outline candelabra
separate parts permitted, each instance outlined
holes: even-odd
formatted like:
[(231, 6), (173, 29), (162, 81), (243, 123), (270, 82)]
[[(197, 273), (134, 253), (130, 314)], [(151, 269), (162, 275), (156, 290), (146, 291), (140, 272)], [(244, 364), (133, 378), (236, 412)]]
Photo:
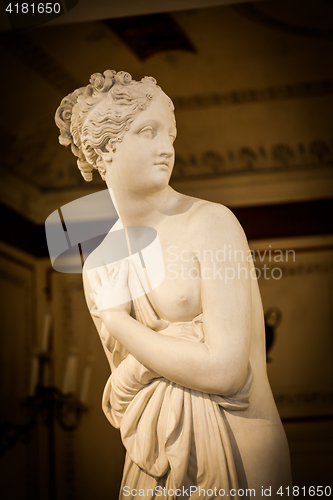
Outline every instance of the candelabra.
[(73, 431), (79, 426), (82, 416), (87, 410), (87, 406), (72, 393), (65, 393), (53, 386), (44, 386), (43, 382), (45, 374), (51, 363), (51, 354), (42, 352), (34, 356), (33, 363), (37, 360), (39, 373), (37, 385), (34, 388), (33, 394), (29, 395), (22, 403), (22, 407), (26, 409), (27, 422), (20, 424), (13, 424), (6, 421), (0, 423), (0, 455), (13, 448), (18, 441), (25, 443), (30, 441), (32, 431), (36, 428), (40, 419), (47, 428), (53, 427), (55, 421), (66, 431)]
[(52, 365), (52, 356), (49, 349), (50, 339), (50, 317), (46, 316), (41, 350), (32, 356), (31, 363), (30, 380), (28, 396), (21, 404), (25, 411), (25, 422), (16, 424), (4, 420), (0, 425), (0, 456), (15, 446), (17, 442), (30, 443), (33, 432), (41, 421), (47, 427), (47, 434), (48, 452), (46, 457), (48, 465), (48, 500), (56, 500), (56, 496), (55, 428), (56, 422), (64, 430), (70, 432), (75, 430), (79, 426), (82, 416), (88, 409), (85, 403), (88, 393), (91, 371), (91, 358), (87, 360), (84, 371), (80, 397), (74, 395), (78, 356), (73, 352), (68, 355), (65, 368), (62, 390), (50, 384), (50, 376)]

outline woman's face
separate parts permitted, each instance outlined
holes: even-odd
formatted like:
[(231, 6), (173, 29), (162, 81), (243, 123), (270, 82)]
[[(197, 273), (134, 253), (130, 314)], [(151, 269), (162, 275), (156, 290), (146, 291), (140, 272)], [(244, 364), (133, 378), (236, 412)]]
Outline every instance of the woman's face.
[(173, 143), (176, 137), (176, 126), (174, 114), (164, 97), (157, 91), (152, 101), (145, 110), (139, 112), (121, 142), (116, 144), (116, 150), (112, 157), (112, 162), (108, 166), (105, 179), (109, 187), (129, 190), (136, 193), (149, 194), (162, 190), (168, 185), (174, 164), (174, 152)]

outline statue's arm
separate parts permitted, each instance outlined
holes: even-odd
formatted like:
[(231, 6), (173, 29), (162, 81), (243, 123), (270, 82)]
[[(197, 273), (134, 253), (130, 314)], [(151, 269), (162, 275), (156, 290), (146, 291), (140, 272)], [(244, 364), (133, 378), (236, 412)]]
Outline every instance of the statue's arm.
[(200, 223), (201, 231), (198, 246), (200, 250), (198, 255), (199, 259), (201, 279), (201, 294), (205, 340), (211, 355), (212, 371), (216, 386), (222, 385), (224, 389), (223, 395), (234, 394), (242, 384), (248, 367), (251, 341), (252, 303), (251, 281), (256, 278), (254, 273), (250, 273), (252, 259), (244, 232), (235, 216), (224, 206), (213, 204), (207, 204), (200, 214), (201, 219)]
[[(230, 259), (226, 262), (219, 262), (217, 258), (210, 261), (200, 262), (201, 272), (205, 266), (204, 275), (201, 280), (205, 343), (163, 335), (148, 328), (131, 317), (125, 307), (111, 311), (102, 311), (98, 313), (111, 336), (115, 338), (141, 363), (171, 381), (192, 389), (212, 394), (231, 395), (237, 391), (244, 379), (248, 364), (251, 332), (251, 289), (249, 276), (246, 277), (244, 272), (237, 278), (237, 263)], [(198, 242), (202, 247), (212, 251), (214, 255), (225, 246), (229, 249), (247, 251), (247, 243), (243, 232), (236, 219), (226, 208), (211, 204), (208, 208), (208, 213), (201, 213), (195, 222), (199, 235)], [(209, 276), (209, 268), (213, 272), (217, 265), (222, 266), (225, 272), (226, 268), (234, 269), (236, 278), (227, 282), (219, 277)], [(246, 260), (242, 265), (249, 268)], [(100, 328), (99, 322), (96, 328)]]

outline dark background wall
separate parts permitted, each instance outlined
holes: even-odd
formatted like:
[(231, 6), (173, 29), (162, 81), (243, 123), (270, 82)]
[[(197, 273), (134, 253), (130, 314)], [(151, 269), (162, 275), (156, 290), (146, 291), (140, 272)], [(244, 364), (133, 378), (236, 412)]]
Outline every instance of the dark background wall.
[[(267, 366), (272, 388), (289, 439), (295, 486), (328, 486), (331, 482), (333, 393), (332, 296), (332, 195), (333, 133), (332, 115), (333, 71), (330, 62), (332, 51), (332, 5), (326, 1), (267, 1), (230, 5), (187, 2), (175, 6), (161, 1), (154, 12), (148, 2), (121, 7), (98, 1), (90, 10), (84, 0), (53, 24), (13, 31), (5, 24), (0, 36), (0, 53), (5, 76), (0, 83), (3, 97), (0, 127), (4, 145), (0, 162), (0, 217), (2, 221), (0, 254), (1, 298), (1, 421), (22, 425), (29, 420), (29, 413), (21, 403), (26, 400), (34, 355), (41, 345), (46, 314), (53, 314), (50, 373), (42, 383), (62, 387), (67, 357), (74, 352), (78, 363), (76, 391), (79, 395), (86, 363), (92, 362), (92, 376), (87, 403), (88, 409), (76, 431), (66, 431), (54, 420), (54, 428), (45, 425), (41, 414), (29, 444), (19, 442), (1, 456), (1, 490), (9, 499), (88, 499), (117, 498), (125, 453), (118, 432), (111, 427), (101, 411), (102, 392), (110, 370), (85, 304), (80, 275), (65, 275), (52, 270), (45, 241), (44, 222), (51, 212), (71, 201), (105, 188), (97, 174), (90, 185), (82, 180), (72, 153), (59, 145), (53, 118), (61, 99), (76, 88), (87, 84), (90, 74), (108, 69), (128, 70), (135, 79), (152, 74), (175, 103), (178, 129), (175, 170), (170, 184), (179, 191), (227, 205), (233, 210), (246, 231), (260, 275), (259, 284), (268, 321), (273, 307), (282, 317), (272, 324)], [(281, 269), (278, 279), (263, 274), (263, 266)]]

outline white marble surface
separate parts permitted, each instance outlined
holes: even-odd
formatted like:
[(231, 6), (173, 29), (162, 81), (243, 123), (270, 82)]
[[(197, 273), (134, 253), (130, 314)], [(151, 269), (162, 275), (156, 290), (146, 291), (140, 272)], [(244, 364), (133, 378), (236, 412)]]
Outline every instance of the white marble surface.
[[(99, 89), (94, 91), (89, 112), (83, 97), (75, 110), (76, 114), (71, 131), (76, 137), (76, 155), (83, 161), (87, 161), (86, 150), (92, 167), (100, 171), (116, 200), (118, 212), (124, 227), (143, 226), (154, 228), (158, 234), (164, 261), (165, 277), (162, 284), (122, 305), (117, 298), (123, 294), (128, 297), (142, 285), (134, 267), (127, 263), (115, 265), (116, 275), (100, 270), (108, 265), (108, 236), (87, 260), (86, 267), (97, 274), (93, 280), (84, 272), (84, 280), (87, 303), (99, 332), (112, 372), (104, 392), (103, 408), (110, 422), (119, 428), (127, 453), (120, 498), (133, 498), (126, 493), (132, 489), (152, 489), (145, 498), (156, 498), (156, 486), (172, 489), (193, 487), (181, 498), (218, 498), (218, 490), (254, 488), (257, 496), (262, 496), (262, 488), (271, 488), (273, 499), (279, 487), (291, 485), (288, 445), (267, 379), (264, 340), (264, 324), (260, 295), (244, 233), (234, 215), (224, 206), (180, 194), (168, 185), (174, 162), (173, 142), (177, 133), (172, 103), (152, 81), (129, 83), (130, 79), (122, 73), (108, 89), (101, 76), (93, 80)], [(111, 137), (104, 133), (103, 126), (95, 128), (96, 119), (102, 121), (106, 115), (117, 123), (118, 135)], [(136, 98), (143, 109), (135, 110), (134, 119), (126, 122), (124, 116), (133, 102)], [(128, 95), (120, 107), (112, 101), (111, 94), (121, 90)], [(109, 297), (116, 297), (109, 310), (96, 307), (99, 301), (103, 303), (106, 289)], [(198, 487), (206, 490), (199, 497)]]

